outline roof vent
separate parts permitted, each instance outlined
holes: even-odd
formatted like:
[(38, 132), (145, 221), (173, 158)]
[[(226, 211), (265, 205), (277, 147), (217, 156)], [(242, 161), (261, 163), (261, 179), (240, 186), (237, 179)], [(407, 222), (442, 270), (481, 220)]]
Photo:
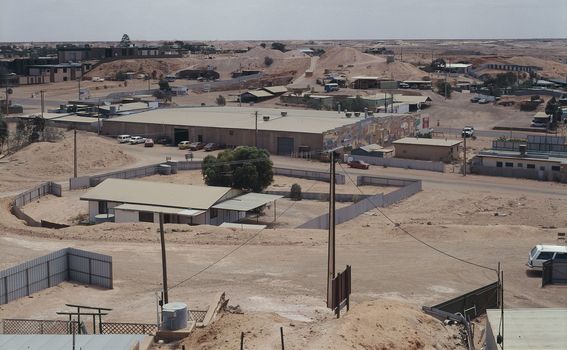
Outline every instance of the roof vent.
[(281, 116), (283, 117), (287, 116), (287, 111), (281, 111)]
[(270, 116), (266, 115), (264, 115), (263, 118), (264, 121), (266, 122), (270, 120)]

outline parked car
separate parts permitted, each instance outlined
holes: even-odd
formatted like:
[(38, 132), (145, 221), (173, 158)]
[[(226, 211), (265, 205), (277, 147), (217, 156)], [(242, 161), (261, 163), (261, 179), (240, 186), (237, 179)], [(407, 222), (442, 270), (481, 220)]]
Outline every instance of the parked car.
[(481, 104), (487, 104), (490, 102), (486, 99), (482, 98), (478, 100), (478, 103)]
[(132, 136), (130, 139), (129, 143), (132, 144), (140, 144), (145, 142), (145, 138), (144, 138), (140, 136)]
[(131, 136), (129, 135), (119, 135), (117, 138), (118, 142), (121, 143), (129, 143), (130, 141)]
[(190, 148), (191, 142), (189, 141), (182, 141), (178, 144), (178, 148), (181, 150), (185, 150)]
[(369, 164), (361, 160), (352, 160), (347, 163), (349, 167), (353, 168), (362, 169), (369, 169)]
[(147, 138), (144, 143), (144, 146), (147, 147), (152, 147), (154, 146), (154, 142), (153, 139), (149, 138)]
[(157, 142), (158, 144), (167, 145), (171, 144), (171, 139), (168, 137), (161, 137), (157, 139)]
[(531, 125), (531, 127), (540, 127), (542, 128), (547, 127), (547, 124), (542, 122), (532, 122)]
[(409, 89), (410, 87), (410, 85), (406, 83), (399, 83), (399, 88), (402, 89)]
[(190, 144), (189, 148), (191, 151), (195, 151), (203, 149), (205, 145), (205, 143), (201, 142), (194, 142)]
[(526, 265), (530, 268), (535, 269), (542, 269), (545, 261), (553, 259), (559, 260), (563, 260), (567, 261), (567, 246), (551, 245), (537, 245), (532, 248), (528, 255), (528, 261)]
[(480, 97), (476, 96), (472, 98), (471, 97), (470, 102), (475, 103), (479, 102), (481, 99)]
[(219, 149), (219, 145), (215, 143), (209, 143), (204, 146), (204, 150), (207, 152), (212, 151)]
[(472, 137), (474, 134), (474, 127), (470, 126), (463, 128), (462, 133), (462, 137), (467, 138)]

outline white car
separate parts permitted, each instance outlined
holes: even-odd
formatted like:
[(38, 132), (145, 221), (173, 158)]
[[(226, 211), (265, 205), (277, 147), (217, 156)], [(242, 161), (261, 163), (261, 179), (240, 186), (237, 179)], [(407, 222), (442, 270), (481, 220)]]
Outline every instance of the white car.
[(464, 127), (462, 131), (462, 136), (466, 138), (471, 137), (474, 135), (474, 127)]
[(92, 80), (94, 82), (104, 82), (104, 78), (98, 77), (93, 77)]
[(130, 139), (130, 144), (140, 144), (145, 142), (145, 138), (144, 138), (140, 136), (132, 136)]
[(131, 136), (129, 135), (119, 135), (117, 138), (118, 142), (121, 143), (129, 143), (130, 141)]
[(528, 260), (527, 265), (529, 268), (541, 270), (545, 261), (553, 259), (567, 261), (567, 246), (551, 245), (536, 245), (530, 252), (528, 256)]

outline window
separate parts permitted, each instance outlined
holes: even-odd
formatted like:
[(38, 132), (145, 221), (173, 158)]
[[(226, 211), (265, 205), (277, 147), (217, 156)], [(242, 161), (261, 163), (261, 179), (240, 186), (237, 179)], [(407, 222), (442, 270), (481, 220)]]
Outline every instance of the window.
[(507, 167), (513, 167), (513, 163), (509, 162), (506, 162), (505, 165)]
[(555, 252), (541, 252), (536, 259), (539, 260), (548, 260), (552, 258), (554, 253)]
[(503, 163), (501, 162), (496, 162), (496, 167), (502, 168), (503, 167)]
[(217, 217), (218, 215), (218, 209), (214, 208), (211, 208), (210, 211), (210, 218), (212, 219)]
[(63, 73), (67, 73), (67, 68), (63, 68)]
[(539, 169), (541, 171), (545, 171), (545, 166), (540, 166)]
[(108, 212), (108, 202), (104, 201), (99, 201), (98, 204), (98, 213), (101, 214), (107, 214)]
[(530, 169), (535, 169), (535, 165), (533, 164), (527, 164), (527, 168)]
[(551, 169), (553, 171), (560, 171), (560, 166), (552, 166)]
[(567, 253), (557, 253), (554, 259), (555, 260), (563, 260), (567, 261)]
[(154, 213), (152, 212), (140, 211), (139, 214), (139, 221), (142, 222), (154, 222)]
[(523, 163), (517, 163), (517, 167), (519, 168), (523, 168)]

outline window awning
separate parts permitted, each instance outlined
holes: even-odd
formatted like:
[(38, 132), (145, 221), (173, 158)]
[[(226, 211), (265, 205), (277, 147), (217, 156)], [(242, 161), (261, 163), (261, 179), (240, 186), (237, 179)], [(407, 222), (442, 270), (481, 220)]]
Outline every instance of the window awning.
[(188, 209), (168, 207), (156, 206), (143, 205), (127, 204), (124, 204), (114, 207), (115, 210), (136, 211), (141, 211), (166, 214), (171, 214), (183, 216), (194, 217), (205, 213), (206, 211), (202, 210)]
[(266, 194), (256, 193), (248, 193), (243, 195), (230, 199), (212, 206), (212, 208), (228, 210), (243, 211), (249, 211), (255, 209), (278, 199), (283, 198), (283, 196)]

